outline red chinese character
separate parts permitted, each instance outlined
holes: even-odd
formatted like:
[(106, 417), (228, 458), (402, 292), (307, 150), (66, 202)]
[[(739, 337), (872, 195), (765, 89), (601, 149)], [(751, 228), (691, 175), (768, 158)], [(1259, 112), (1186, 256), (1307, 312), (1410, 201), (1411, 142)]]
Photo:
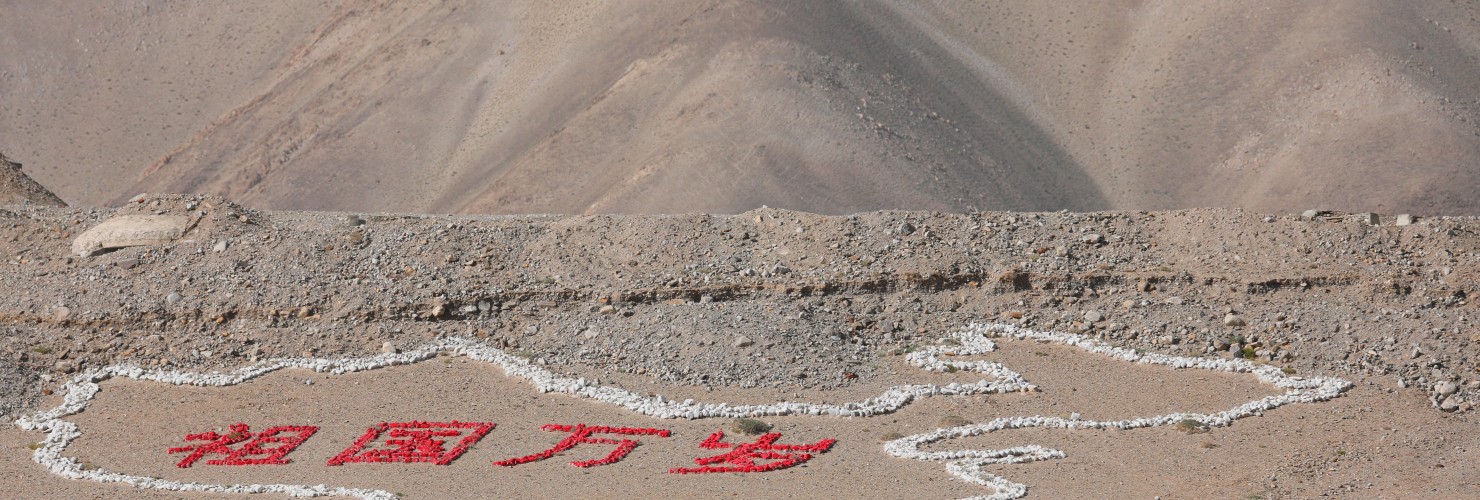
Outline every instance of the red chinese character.
[(550, 449), (526, 456), (494, 462), (495, 465), (509, 467), (550, 458), (554, 454), (568, 450), (581, 443), (617, 445), (617, 448), (604, 458), (584, 461), (571, 461), (570, 465), (583, 468), (614, 463), (620, 460), (636, 447), (639, 442), (629, 439), (594, 438), (590, 435), (597, 433), (627, 435), (655, 435), (663, 437), (670, 437), (670, 431), (656, 428), (644, 428), (593, 426), (589, 427), (582, 424), (572, 426), (566, 425), (548, 424), (541, 428), (546, 431), (571, 432), (571, 434)]
[[(187, 468), (208, 454), (223, 455), (225, 457), (206, 461), (207, 465), (277, 465), (290, 463), (286, 456), (319, 430), (317, 426), (282, 426), (272, 427), (254, 435), (247, 424), (237, 423), (230, 426), (231, 432), (226, 434), (212, 432), (189, 434), (184, 438), (188, 441), (208, 441), (199, 445), (168, 448), (168, 454), (191, 452), (176, 467)], [(231, 446), (245, 441), (245, 444), (234, 450)], [(265, 445), (278, 444), (272, 448)], [(292, 435), (283, 436), (284, 432)]]
[[(448, 465), (496, 426), (491, 422), (414, 422), (381, 423), (370, 428), (350, 447), (328, 461), (328, 465), (333, 466), (354, 462), (429, 462), (438, 465)], [(365, 450), (366, 446), (380, 437), (387, 430), (390, 438), (385, 441), (388, 448)], [(465, 429), (470, 431), (450, 450), (445, 450), (446, 439), (463, 435)]]
[[(814, 455), (803, 452), (826, 453), (836, 441), (832, 439), (825, 439), (811, 444), (799, 445), (775, 444), (780, 437), (781, 433), (767, 433), (752, 443), (736, 444), (720, 442), (724, 437), (723, 431), (717, 431), (704, 441), (700, 446), (707, 449), (721, 449), (730, 448), (730, 452), (710, 457), (696, 458), (695, 462), (701, 467), (691, 468), (673, 468), (668, 472), (679, 474), (732, 472), (763, 472), (788, 468), (809, 461)], [(775, 460), (777, 461), (757, 465), (756, 460)], [(712, 466), (716, 463), (731, 464), (727, 466)]]

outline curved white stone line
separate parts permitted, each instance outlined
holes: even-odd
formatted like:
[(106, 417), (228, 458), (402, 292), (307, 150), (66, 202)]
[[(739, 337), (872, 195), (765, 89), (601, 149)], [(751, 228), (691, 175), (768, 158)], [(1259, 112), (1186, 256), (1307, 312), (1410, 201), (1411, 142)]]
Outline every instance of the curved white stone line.
[(1026, 486), (986, 473), (984, 465), (1020, 463), (1065, 457), (1063, 452), (1035, 445), (995, 450), (957, 450), (930, 452), (920, 450), (923, 445), (951, 439), (981, 435), (1001, 430), (1035, 427), (1073, 429), (1133, 429), (1176, 424), (1190, 418), (1210, 427), (1224, 427), (1236, 420), (1289, 404), (1325, 401), (1339, 396), (1353, 385), (1349, 381), (1335, 378), (1307, 378), (1291, 376), (1272, 366), (1256, 364), (1244, 359), (1194, 358), (1151, 353), (1141, 354), (1129, 349), (1112, 346), (1084, 336), (1052, 332), (1040, 332), (1003, 324), (974, 324), (954, 334), (959, 339), (985, 340), (990, 335), (1064, 344), (1133, 363), (1253, 374), (1260, 382), (1289, 390), (1285, 393), (1254, 400), (1224, 411), (1210, 414), (1177, 413), (1115, 421), (1075, 420), (1041, 416), (999, 418), (986, 423), (939, 429), (894, 440), (884, 444), (885, 451), (894, 456), (919, 460), (948, 461), (946, 470), (966, 481), (994, 488), (995, 494), (976, 498), (995, 500), (1017, 499), (1026, 495)]
[[(1241, 360), (1186, 358), (1153, 354), (1142, 355), (1076, 335), (1037, 332), (998, 324), (972, 325), (954, 334), (959, 346), (932, 346), (907, 356), (907, 361), (925, 370), (940, 372), (959, 370), (979, 372), (992, 378), (966, 384), (896, 386), (871, 399), (838, 405), (786, 401), (763, 405), (737, 405), (671, 401), (660, 395), (652, 397), (580, 378), (562, 377), (518, 357), (467, 338), (445, 338), (409, 352), (360, 358), (283, 358), (258, 363), (230, 372), (198, 373), (144, 369), (125, 364), (86, 370), (63, 385), (63, 403), (54, 409), (22, 417), (15, 422), (23, 429), (45, 431), (49, 434), (32, 458), (62, 477), (131, 484), (138, 487), (174, 491), (199, 491), (233, 493), (283, 493), (294, 496), (352, 496), (370, 499), (394, 498), (389, 491), (274, 484), (224, 485), (188, 483), (114, 473), (99, 469), (84, 470), (75, 460), (61, 455), (68, 443), (80, 435), (76, 425), (61, 418), (82, 411), (99, 391), (98, 383), (115, 376), (177, 385), (224, 386), (239, 384), (283, 368), (299, 368), (338, 374), (416, 363), (444, 353), (461, 355), (500, 366), (508, 376), (529, 380), (540, 393), (559, 392), (593, 399), (659, 418), (757, 417), (786, 415), (871, 416), (897, 411), (918, 397), (937, 395), (966, 395), (1029, 391), (1037, 389), (1015, 372), (995, 362), (979, 361), (942, 362), (938, 357), (984, 354), (996, 349), (987, 333), (1061, 343), (1133, 362), (1254, 373), (1262, 381), (1293, 390), (1289, 394), (1258, 400), (1214, 415), (1178, 414), (1119, 422), (1064, 421), (1050, 417), (1011, 417), (979, 425), (944, 429), (894, 440), (884, 447), (892, 455), (923, 460), (953, 460), (946, 468), (967, 481), (996, 488), (993, 498), (1017, 498), (1026, 493), (1026, 487), (982, 472), (979, 466), (990, 463), (1016, 463), (1062, 457), (1063, 452), (1035, 446), (1008, 449), (929, 453), (917, 450), (923, 444), (1010, 428), (1037, 427), (1089, 428), (1106, 427), (1136, 428), (1177, 422), (1184, 418), (1205, 417), (1208, 425), (1226, 425), (1234, 419), (1295, 401), (1310, 402), (1333, 398), (1351, 384), (1335, 379), (1300, 379)], [(1343, 384), (1331, 394), (1295, 395), (1316, 388), (1326, 389), (1328, 380)]]

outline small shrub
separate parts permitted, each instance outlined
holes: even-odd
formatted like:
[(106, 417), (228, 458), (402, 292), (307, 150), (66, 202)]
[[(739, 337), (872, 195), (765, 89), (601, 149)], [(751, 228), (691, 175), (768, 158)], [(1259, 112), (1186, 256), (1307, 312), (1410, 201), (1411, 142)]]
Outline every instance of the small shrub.
[(41, 442), (32, 442), (27, 445), (27, 449), (34, 451), (42, 447), (43, 446)]
[(53, 351), (51, 348), (43, 346), (40, 346), (33, 348), (33, 352), (44, 355), (49, 354)]
[(1284, 367), (1281, 369), (1282, 373), (1283, 373), (1288, 375), (1297, 373), (1296, 369), (1295, 369), (1291, 367)]
[(1246, 359), (1256, 359), (1257, 355), (1256, 351), (1250, 347), (1244, 347), (1240, 352), (1240, 356)]
[(748, 418), (738, 418), (732, 422), (731, 429), (738, 433), (748, 435), (757, 435), (762, 434), (772, 429), (772, 425), (756, 419)]
[(945, 373), (954, 373), (958, 371), (958, 369), (955, 365), (951, 364), (946, 364), (945, 367)]
[(956, 427), (973, 424), (973, 422), (959, 415), (948, 415), (941, 418), (939, 424), (943, 427)]
[(1189, 418), (1181, 421), (1176, 424), (1177, 431), (1178, 430), (1188, 434), (1196, 434), (1210, 432), (1210, 428), (1204, 423), (1198, 420)]

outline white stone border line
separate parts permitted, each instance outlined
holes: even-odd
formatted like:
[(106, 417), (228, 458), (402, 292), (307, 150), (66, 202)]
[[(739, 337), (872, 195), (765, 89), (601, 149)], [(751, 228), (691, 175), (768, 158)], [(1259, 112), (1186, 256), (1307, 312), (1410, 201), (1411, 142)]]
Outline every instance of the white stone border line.
[(963, 356), (986, 354), (996, 349), (989, 335), (1063, 344), (1134, 363), (1254, 374), (1261, 382), (1289, 390), (1286, 394), (1259, 399), (1212, 415), (1180, 413), (1120, 421), (1068, 420), (1044, 416), (1002, 418), (983, 424), (940, 429), (891, 441), (883, 449), (892, 456), (922, 460), (947, 461), (947, 470), (966, 481), (994, 488), (995, 494), (977, 498), (1008, 499), (1024, 497), (1027, 487), (983, 472), (983, 465), (1031, 462), (1063, 457), (1065, 453), (1036, 445), (998, 450), (920, 451), (921, 445), (1008, 429), (1039, 427), (1075, 429), (1137, 428), (1167, 425), (1193, 418), (1215, 428), (1230, 425), (1232, 421), (1294, 402), (1319, 402), (1336, 397), (1352, 386), (1348, 381), (1332, 378), (1303, 378), (1286, 375), (1277, 368), (1248, 361), (1141, 354), (1078, 335), (1035, 331), (1004, 324), (973, 324), (953, 334), (960, 346), (932, 346), (906, 356), (908, 362), (927, 371), (944, 372), (954, 369), (977, 372), (990, 377), (971, 383), (900, 385), (864, 401), (841, 404), (823, 404), (784, 401), (765, 405), (738, 405), (671, 401), (660, 395), (650, 397), (593, 380), (562, 377), (521, 358), (468, 338), (443, 338), (408, 352), (357, 358), (283, 358), (264, 361), (229, 372), (197, 373), (167, 370), (147, 370), (127, 363), (86, 370), (62, 385), (63, 403), (55, 408), (18, 418), (16, 425), (25, 430), (48, 432), (32, 459), (60, 476), (167, 491), (193, 491), (227, 493), (280, 493), (292, 496), (347, 496), (375, 500), (396, 498), (391, 492), (316, 485), (263, 484), (226, 485), (176, 481), (83, 468), (75, 459), (61, 455), (68, 444), (82, 434), (75, 424), (62, 418), (83, 411), (100, 390), (98, 383), (116, 377), (178, 385), (225, 386), (240, 384), (283, 368), (301, 368), (334, 375), (416, 363), (444, 353), (463, 356), (499, 366), (507, 376), (526, 379), (541, 393), (564, 393), (615, 405), (651, 417), (695, 419), (803, 415), (865, 417), (895, 412), (919, 397), (939, 395), (973, 395), (1037, 390), (1020, 375), (996, 362), (983, 361), (942, 362), (938, 355)]
[[(1308, 378), (1292, 376), (1273, 366), (1256, 364), (1243, 359), (1199, 358), (1139, 352), (1110, 345), (1084, 336), (1053, 332), (1040, 332), (1005, 324), (974, 324), (954, 334), (964, 344), (969, 341), (991, 343), (986, 337), (995, 336), (1062, 344), (1133, 363), (1253, 374), (1260, 382), (1288, 390), (1283, 394), (1261, 398), (1213, 414), (1175, 413), (1150, 417), (1111, 421), (1083, 420), (1041, 416), (999, 418), (986, 423), (938, 429), (893, 440), (884, 445), (885, 451), (894, 456), (920, 460), (945, 461), (948, 472), (966, 481), (994, 488), (995, 494), (974, 498), (990, 500), (1006, 500), (1026, 496), (1027, 487), (988, 473), (983, 469), (985, 465), (1025, 463), (1066, 457), (1062, 451), (1033, 445), (994, 450), (959, 450), (928, 452), (921, 450), (923, 445), (951, 439), (981, 435), (1001, 430), (1029, 428), (1096, 429), (1135, 429), (1176, 424), (1191, 419), (1210, 427), (1226, 427), (1235, 420), (1293, 403), (1312, 403), (1334, 399), (1353, 386), (1344, 379), (1319, 377)], [(932, 354), (949, 352), (948, 348), (934, 347)]]

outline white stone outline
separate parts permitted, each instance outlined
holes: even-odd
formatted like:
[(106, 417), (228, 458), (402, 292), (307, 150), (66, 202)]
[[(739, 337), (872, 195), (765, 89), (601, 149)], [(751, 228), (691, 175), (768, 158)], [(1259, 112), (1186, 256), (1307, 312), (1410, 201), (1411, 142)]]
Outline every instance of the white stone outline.
[(146, 370), (127, 363), (86, 370), (62, 385), (63, 403), (53, 409), (21, 417), (14, 423), (24, 430), (48, 432), (32, 459), (56, 474), (71, 479), (87, 479), (105, 483), (120, 482), (147, 489), (228, 493), (280, 493), (292, 496), (350, 496), (373, 500), (394, 499), (395, 495), (387, 491), (311, 485), (267, 484), (226, 485), (175, 481), (116, 473), (100, 469), (84, 470), (76, 460), (61, 455), (68, 444), (81, 435), (75, 424), (62, 418), (82, 411), (100, 390), (98, 383), (115, 376), (177, 385), (228, 386), (243, 383), (279, 369), (298, 368), (324, 373), (341, 374), (416, 363), (446, 352), (497, 365), (509, 376), (529, 380), (540, 393), (560, 392), (608, 403), (651, 417), (696, 419), (800, 415), (865, 417), (895, 412), (918, 397), (940, 395), (973, 395), (1037, 390), (1017, 373), (991, 361), (942, 362), (938, 355), (961, 356), (984, 354), (996, 349), (988, 335), (1059, 343), (1134, 363), (1254, 374), (1261, 382), (1291, 390), (1283, 395), (1265, 397), (1213, 415), (1181, 413), (1118, 421), (1087, 421), (1038, 416), (1000, 418), (984, 424), (946, 428), (889, 441), (883, 448), (889, 455), (920, 460), (947, 461), (947, 470), (963, 480), (994, 488), (994, 495), (976, 498), (1009, 499), (1024, 497), (1027, 487), (984, 472), (984, 465), (1018, 463), (1065, 457), (1063, 452), (1034, 445), (996, 450), (920, 451), (920, 446), (939, 441), (1025, 427), (1130, 429), (1173, 424), (1191, 418), (1213, 427), (1229, 426), (1232, 421), (1294, 402), (1320, 402), (1339, 396), (1352, 385), (1343, 379), (1292, 377), (1273, 367), (1240, 360), (1141, 354), (1078, 335), (1035, 331), (1005, 324), (971, 324), (953, 334), (960, 346), (932, 346), (906, 356), (907, 361), (923, 369), (938, 372), (961, 370), (980, 372), (994, 378), (973, 383), (899, 385), (869, 400), (837, 405), (785, 401), (766, 405), (736, 405), (670, 401), (660, 395), (651, 397), (582, 378), (561, 377), (526, 360), (468, 338), (441, 338), (413, 351), (360, 358), (282, 358), (260, 362), (228, 373)]
[[(1210, 414), (1180, 413), (1113, 421), (1080, 420), (1041, 416), (999, 418), (986, 423), (938, 429), (893, 440), (884, 445), (885, 452), (897, 457), (946, 462), (947, 471), (964, 480), (993, 488), (995, 494), (973, 498), (987, 500), (1008, 500), (1026, 496), (1027, 486), (985, 472), (986, 465), (1023, 463), (1066, 457), (1062, 451), (1034, 445), (992, 450), (959, 450), (928, 452), (921, 450), (921, 446), (945, 440), (980, 435), (1002, 430), (1038, 427), (1072, 429), (1135, 429), (1177, 424), (1185, 420), (1196, 420), (1209, 427), (1227, 427), (1235, 420), (1293, 403), (1311, 403), (1325, 401), (1338, 397), (1353, 386), (1349, 381), (1328, 377), (1305, 378), (1292, 376), (1273, 366), (1257, 364), (1247, 360), (1174, 356), (1156, 353), (1142, 353), (1108, 344), (1085, 336), (1054, 332), (1040, 332), (1005, 324), (973, 324), (955, 333), (955, 337), (965, 345), (969, 342), (991, 343), (987, 336), (998, 336), (1063, 344), (1133, 363), (1253, 374), (1260, 382), (1289, 390), (1283, 394), (1260, 398), (1220, 412)], [(968, 354), (951, 347), (933, 347), (921, 356), (933, 357), (937, 354)], [(976, 347), (968, 351), (979, 352), (982, 348)]]

